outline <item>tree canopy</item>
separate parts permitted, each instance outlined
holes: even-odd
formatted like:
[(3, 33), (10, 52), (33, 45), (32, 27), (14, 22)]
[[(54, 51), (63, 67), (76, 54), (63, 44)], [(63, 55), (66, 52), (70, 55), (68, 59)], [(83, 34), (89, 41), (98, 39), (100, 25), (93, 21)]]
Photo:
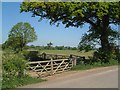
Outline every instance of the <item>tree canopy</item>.
[(76, 28), (84, 26), (85, 23), (87, 23), (90, 25), (88, 33), (84, 35), (82, 42), (87, 42), (87, 43), (95, 41), (100, 43), (101, 47), (101, 50), (104, 52), (110, 52), (110, 40), (114, 40), (114, 38), (118, 38), (118, 32), (111, 27), (111, 24), (118, 25), (120, 24), (120, 15), (119, 2), (23, 2), (20, 7), (22, 13), (23, 12), (31, 12), (33, 15), (33, 17), (38, 16), (40, 17), (40, 20), (45, 19), (49, 19), (51, 25), (54, 24), (56, 24), (58, 27), (61, 22), (66, 26), (64, 27), (71, 27), (69, 26), (78, 27)]
[(29, 23), (25, 22), (26, 23), (20, 22), (18, 23), (12, 27), (12, 28), (8, 36), (8, 40), (5, 42), (6, 46), (11, 47), (13, 50), (18, 51), (22, 51), (23, 49), (26, 45), (27, 44), (30, 42), (32, 42), (37, 39), (37, 37), (34, 29)]

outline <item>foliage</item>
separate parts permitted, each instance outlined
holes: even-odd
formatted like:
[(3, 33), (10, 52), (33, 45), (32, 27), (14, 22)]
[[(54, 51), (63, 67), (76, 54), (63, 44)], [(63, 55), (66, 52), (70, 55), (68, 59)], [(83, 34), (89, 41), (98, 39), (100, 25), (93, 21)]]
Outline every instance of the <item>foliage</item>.
[(39, 82), (44, 81), (44, 80), (36, 78), (33, 78), (29, 76), (25, 73), (25, 70), (27, 70), (26, 67), (26, 62), (27, 62), (24, 57), (23, 54), (24, 53), (20, 53), (14, 54), (14, 52), (10, 51), (12, 52), (3, 52), (2, 58), (3, 62), (2, 60), (3, 64), (2, 65), (3, 69), (2, 67), (3, 71), (2, 69), (3, 76), (2, 85), (2, 89), (4, 89), (15, 88), (15, 87), (28, 84), (35, 83)]
[(26, 45), (27, 44), (30, 42), (32, 42), (37, 39), (37, 37), (35, 33), (33, 26), (32, 28), (30, 24), (26, 22), (25, 23), (19, 22), (21, 23), (18, 23), (12, 27), (12, 28), (9, 34), (8, 39), (4, 44), (4, 47), (11, 47), (13, 50), (18, 52), (23, 50), (23, 49)]
[(14, 78), (10, 78), (10, 80), (9, 80), (5, 77), (3, 77), (2, 88), (4, 90), (18, 87), (19, 86), (25, 85), (29, 84), (36, 83), (44, 81), (46, 81), (46, 80), (38, 78), (34, 78), (27, 75), (26, 76), (19, 78), (15, 76)]
[(93, 46), (84, 44), (79, 44), (78, 47), (80, 51), (86, 50), (84, 51), (87, 52), (91, 50), (94, 50)]
[(9, 81), (10, 84), (13, 80), (14, 82), (15, 77), (16, 77), (20, 78), (24, 76), (24, 72), (25, 68), (26, 68), (25, 63), (26, 62), (21, 54), (14, 54), (13, 52), (9, 52), (9, 53), (4, 52), (2, 56), (3, 63), (2, 68), (3, 66), (2, 70), (3, 68), (2, 72), (3, 70), (3, 82), (2, 80), (3, 88), (5, 84), (6, 86)]
[(89, 29), (88, 34), (85, 34), (85, 39), (81, 41), (94, 42), (99, 42), (99, 43), (101, 46), (101, 48), (104, 53), (108, 52), (112, 52), (109, 50), (110, 46), (110, 40), (114, 41), (113, 40), (118, 37), (118, 32), (111, 28), (111, 24), (118, 25), (120, 24), (119, 9), (119, 3), (117, 2), (23, 2), (20, 7), (22, 13), (23, 12), (31, 12), (35, 18), (35, 16), (40, 16), (40, 20), (45, 19), (49, 19), (51, 25), (54, 24), (56, 24), (58, 27), (61, 21), (65, 26), (66, 27), (71, 27), (69, 26), (78, 27), (76, 28), (81, 27), (86, 23), (87, 23), (90, 25)]
[(95, 48), (96, 45), (100, 45), (97, 43), (95, 43), (95, 40), (97, 42), (97, 39), (95, 39), (91, 38), (91, 36), (95, 37), (93, 35), (89, 35), (85, 33), (81, 39), (80, 43), (79, 43), (78, 47), (80, 51), (83, 50), (88, 51), (94, 48)]
[(26, 47), (29, 49), (38, 50), (77, 50), (77, 47), (64, 46), (51, 46), (49, 49), (48, 46), (37, 46), (31, 45)]
[[(103, 43), (101, 42), (100, 41), (100, 37), (99, 33), (97, 34), (92, 32), (94, 31), (90, 30), (88, 31), (89, 33), (88, 34), (86, 33), (84, 34), (79, 44), (79, 48), (83, 48), (81, 47), (85, 46), (95, 47), (96, 45), (100, 45)], [(109, 53), (110, 51), (112, 54), (112, 49), (111, 51), (112, 46), (116, 46), (116, 40), (120, 37), (120, 33), (118, 31), (114, 30), (113, 31), (110, 27), (108, 30), (109, 34), (108, 32), (108, 37), (109, 47), (108, 45), (109, 49)], [(101, 47), (102, 50), (105, 54), (106, 50)], [(85, 48), (83, 49), (87, 50), (87, 48)], [(110, 29), (110, 30), (109, 31), (109, 29)], [(87, 44), (88, 45), (86, 45), (86, 44)], [(106, 46), (106, 48), (107, 48), (107, 47)], [(107, 51), (108, 51), (108, 50), (107, 49)]]
[(10, 53), (3, 53), (2, 57), (3, 63), (2, 67), (3, 65), (3, 72), (4, 76), (8, 77), (9, 78), (16, 76), (21, 77), (24, 75), (24, 71), (26, 68), (25, 62), (26, 64), (26, 62), (22, 54), (13, 54), (12, 52)]
[(118, 61), (113, 59), (111, 59), (109, 63), (106, 63), (96, 62), (92, 64), (79, 64), (73, 67), (72, 70), (86, 70), (98, 67), (104, 67), (111, 66), (118, 65)]
[(49, 49), (51, 49), (51, 47), (53, 44), (54, 43), (51, 42), (47, 43), (48, 50)]
[(0, 44), (0, 52), (2, 49), (2, 44)]
[(94, 52), (93, 57), (93, 61), (100, 61), (102, 63), (108, 63), (110, 59), (120, 60), (119, 59), (119, 54), (120, 56), (119, 48), (115, 48), (113, 52), (114, 53), (109, 52), (105, 51), (107, 52), (101, 50), (103, 49), (99, 48), (98, 50)]
[(38, 57), (39, 53), (40, 52), (33, 50), (35, 51), (24, 51), (22, 52), (26, 60), (30, 61), (34, 61), (35, 59), (35, 61), (40, 60), (39, 55)]
[[(50, 19), (50, 23), (52, 24), (56, 24), (55, 23), (60, 21), (68, 27), (70, 26), (79, 27), (85, 23), (86, 22), (91, 24), (95, 24), (96, 20), (97, 17), (98, 19), (102, 20), (102, 17), (108, 14), (112, 17), (110, 17), (111, 21), (110, 19), (111, 22), (109, 23), (113, 23), (117, 24), (119, 21), (119, 14), (118, 16), (119, 10), (119, 4), (116, 2), (108, 3), (110, 2), (90, 2), (92, 3), (88, 2), (23, 2), (20, 7), (22, 13), (23, 11), (28, 12), (32, 12), (33, 14), (33, 16), (40, 16), (40, 19), (44, 19), (45, 18)], [(109, 12), (110, 11), (112, 12)]]
[(101, 63), (105, 63), (110, 62), (108, 61), (112, 58), (112, 54), (109, 52), (104, 52), (100, 50), (98, 50), (95, 52), (94, 53), (93, 57), (94, 61), (100, 61)]

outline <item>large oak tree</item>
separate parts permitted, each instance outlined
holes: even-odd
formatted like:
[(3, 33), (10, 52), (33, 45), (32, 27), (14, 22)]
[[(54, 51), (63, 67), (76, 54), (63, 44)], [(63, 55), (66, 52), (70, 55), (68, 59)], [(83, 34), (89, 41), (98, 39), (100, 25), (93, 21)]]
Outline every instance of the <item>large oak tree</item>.
[(69, 26), (77, 27), (77, 28), (82, 26), (87, 23), (90, 25), (89, 31), (87, 35), (86, 33), (83, 39), (82, 42), (87, 41), (88, 43), (91, 41), (98, 41), (99, 39), (102, 51), (106, 52), (110, 52), (110, 43), (109, 39), (113, 39), (117, 37), (118, 32), (112, 28), (111, 29), (111, 24), (118, 25), (120, 24), (120, 19), (119, 14), (120, 16), (119, 2), (23, 2), (20, 7), (22, 13), (23, 12), (31, 12), (35, 18), (35, 16), (40, 16), (40, 20), (45, 19), (49, 19), (50, 23), (50, 24), (54, 24), (58, 25), (62, 22), (65, 26), (66, 27), (71, 27)]

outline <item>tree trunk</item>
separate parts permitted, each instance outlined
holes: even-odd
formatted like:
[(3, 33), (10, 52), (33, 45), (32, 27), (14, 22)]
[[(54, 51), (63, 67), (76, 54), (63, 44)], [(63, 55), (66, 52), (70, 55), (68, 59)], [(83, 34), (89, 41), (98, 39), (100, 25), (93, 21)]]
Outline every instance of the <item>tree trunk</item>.
[[(110, 50), (110, 45), (108, 39), (107, 31), (105, 31), (107, 30), (103, 31), (100, 38), (101, 42), (101, 50), (107, 52), (111, 51)], [(103, 32), (104, 32), (104, 33), (103, 34)]]
[(108, 63), (111, 57), (111, 52), (112, 52), (110, 48), (109, 37), (109, 17), (110, 16), (107, 15), (103, 16), (101, 23), (101, 32), (100, 33), (101, 37), (100, 35), (101, 47), (101, 52), (100, 56), (101, 60), (101, 63)]
[(107, 15), (103, 16), (102, 20), (101, 33), (100, 39), (101, 41), (101, 47), (102, 51), (106, 52), (110, 52), (110, 44), (108, 39), (109, 35), (109, 28), (108, 30), (109, 24), (109, 17), (110, 16)]

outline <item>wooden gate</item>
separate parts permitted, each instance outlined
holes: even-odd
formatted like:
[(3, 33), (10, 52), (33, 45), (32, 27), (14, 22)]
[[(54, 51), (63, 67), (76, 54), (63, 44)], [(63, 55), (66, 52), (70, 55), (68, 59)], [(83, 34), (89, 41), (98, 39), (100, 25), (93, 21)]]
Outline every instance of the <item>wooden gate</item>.
[(27, 68), (31, 71), (38, 75), (40, 77), (42, 77), (52, 75), (56, 73), (65, 72), (63, 71), (70, 70), (71, 69), (74, 64), (75, 66), (75, 59), (73, 58), (62, 59), (58, 59), (54, 60), (51, 58), (51, 60), (38, 61), (32, 62), (28, 62), (27, 64)]

